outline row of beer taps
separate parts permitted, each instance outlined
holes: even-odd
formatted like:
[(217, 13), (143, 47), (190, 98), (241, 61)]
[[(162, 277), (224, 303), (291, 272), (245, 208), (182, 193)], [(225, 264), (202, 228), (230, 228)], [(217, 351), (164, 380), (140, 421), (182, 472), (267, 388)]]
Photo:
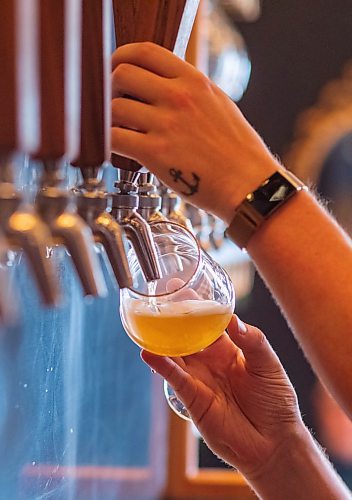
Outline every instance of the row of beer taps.
[[(126, 239), (133, 248), (147, 282), (159, 279), (161, 272), (149, 225), (152, 221), (171, 220), (194, 230), (203, 245), (219, 246), (223, 231), (216, 220), (190, 206), (185, 209), (177, 195), (132, 161), (110, 155), (110, 106), (111, 100), (110, 77), (111, 9), (114, 15), (116, 40), (120, 44), (141, 39), (137, 29), (136, 10), (131, 10), (131, 0), (113, 0), (112, 10), (109, 0), (0, 0), (0, 56), (3, 72), (0, 82), (0, 234), (3, 254), (10, 249), (25, 253), (44, 305), (53, 306), (59, 303), (61, 294), (52, 261), (48, 256), (48, 248), (62, 244), (68, 251), (85, 295), (102, 296), (106, 295), (106, 285), (95, 248), (98, 243), (104, 248), (119, 288), (132, 286), (132, 279), (126, 255)], [(183, 13), (194, 18), (198, 0), (175, 0), (172, 8), (169, 1), (154, 2), (140, 2), (140, 8), (168, 9), (178, 7), (173, 14), (174, 27), (152, 26), (150, 35), (144, 32), (143, 39), (154, 39), (157, 29), (158, 40), (170, 49), (176, 49), (179, 30), (184, 29), (187, 33), (182, 42), (189, 37), (191, 22), (184, 23)], [(39, 171), (40, 181), (34, 203), (29, 204), (14, 182), (14, 161), (24, 155), (34, 162)], [(103, 182), (104, 167), (111, 161), (118, 171), (114, 192), (108, 193)], [(5, 281), (7, 277), (1, 274), (0, 317), (5, 323), (9, 317)], [(81, 181), (72, 189), (66, 188), (65, 177), (67, 163), (80, 173)], [(169, 29), (161, 38), (160, 31)]]
[(181, 199), (176, 193), (161, 183), (149, 172), (147, 173), (141, 173), (138, 180), (138, 193), (139, 201), (138, 212), (149, 222), (155, 222), (163, 220), (168, 220), (185, 227), (194, 234), (203, 250), (208, 251), (214, 251), (218, 250), (222, 247), (226, 237), (225, 232), (226, 226), (220, 219), (204, 211), (197, 208)]

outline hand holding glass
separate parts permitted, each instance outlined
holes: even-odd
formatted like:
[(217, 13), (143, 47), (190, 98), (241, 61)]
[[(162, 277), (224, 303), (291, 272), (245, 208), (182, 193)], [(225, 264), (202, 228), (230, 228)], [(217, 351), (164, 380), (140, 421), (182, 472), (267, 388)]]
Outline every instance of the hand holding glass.
[(173, 357), (189, 355), (198, 352), (213, 343), (222, 333), (229, 323), (234, 310), (235, 298), (233, 286), (227, 274), (208, 254), (201, 250), (197, 241), (191, 232), (182, 226), (167, 222), (154, 222), (150, 226), (157, 251), (162, 274), (160, 279), (151, 283), (146, 282), (133, 249), (129, 250), (128, 259), (133, 278), (133, 288), (121, 290), (120, 311), (123, 324), (130, 338), (142, 348), (156, 354)]

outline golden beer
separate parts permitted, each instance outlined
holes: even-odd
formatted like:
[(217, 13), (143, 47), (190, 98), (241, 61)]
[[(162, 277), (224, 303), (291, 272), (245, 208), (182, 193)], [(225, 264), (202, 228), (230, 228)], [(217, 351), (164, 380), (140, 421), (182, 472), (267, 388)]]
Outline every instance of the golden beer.
[(232, 307), (220, 304), (211, 300), (185, 300), (181, 302), (168, 302), (161, 305), (130, 299), (123, 304), (123, 318), (125, 327), (131, 339), (141, 347), (156, 354), (170, 356), (184, 356), (200, 351), (215, 341), (229, 324), (232, 314)]

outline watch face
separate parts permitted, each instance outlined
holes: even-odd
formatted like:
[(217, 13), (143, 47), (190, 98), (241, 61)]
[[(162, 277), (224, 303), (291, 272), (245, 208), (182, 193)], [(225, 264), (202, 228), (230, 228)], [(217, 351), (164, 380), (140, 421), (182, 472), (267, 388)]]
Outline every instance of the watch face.
[(247, 202), (259, 212), (264, 217), (270, 213), (292, 194), (296, 191), (296, 187), (293, 185), (278, 172), (276, 172), (268, 179), (254, 192), (247, 196)]

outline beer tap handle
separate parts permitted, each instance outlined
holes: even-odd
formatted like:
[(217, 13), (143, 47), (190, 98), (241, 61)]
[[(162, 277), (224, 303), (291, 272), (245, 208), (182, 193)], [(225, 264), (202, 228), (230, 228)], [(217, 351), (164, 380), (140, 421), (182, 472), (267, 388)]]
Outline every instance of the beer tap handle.
[(148, 0), (147, 2), (136, 0), (113, 0), (114, 20), (115, 24), (116, 46), (118, 47), (125, 44), (135, 42), (150, 41), (160, 45), (172, 51), (180, 57), (184, 57), (199, 3), (199, 0)]
[(16, 46), (15, 23), (16, 7), (13, 1), (9, 0), (4, 2), (0, 2), (0, 43), (2, 64), (7, 73), (6, 77), (0, 78), (0, 104), (1, 108), (0, 119), (0, 150), (3, 155), (16, 149), (19, 141), (18, 132), (18, 110), (16, 72)]
[[(150, 0), (146, 1), (132, 0), (113, 0), (116, 47), (129, 43), (136, 42), (149, 41), (154, 42), (172, 51), (180, 57), (184, 57), (196, 13), (198, 8), (199, 0)], [(138, 171), (143, 167), (135, 161), (116, 154), (112, 154), (111, 160), (114, 167), (132, 171)]]
[(38, 94), (36, 86), (35, 32), (34, 5), (34, 0), (0, 0), (0, 43), (1, 65), (4, 72), (0, 79), (0, 156), (5, 157), (14, 152), (19, 151), (27, 153), (33, 151), (37, 145), (38, 137)]
[(79, 103), (80, 81), (80, 50), (79, 45), (80, 19), (79, 0), (63, 0), (57, 1), (39, 0), (39, 31), (39, 59), (40, 117), (41, 121), (40, 134), (40, 143), (36, 156), (43, 161), (61, 161), (66, 158), (71, 158), (77, 154), (79, 141)]
[(111, 41), (110, 36), (111, 28), (109, 4), (108, 0), (82, 0), (82, 50), (81, 73), (82, 78), (81, 91), (81, 110), (80, 121), (81, 127), (79, 151), (72, 164), (82, 170), (99, 167), (105, 162), (109, 160), (110, 146), (110, 130), (111, 114), (110, 110), (111, 96), (110, 71), (111, 63), (110, 45)]

